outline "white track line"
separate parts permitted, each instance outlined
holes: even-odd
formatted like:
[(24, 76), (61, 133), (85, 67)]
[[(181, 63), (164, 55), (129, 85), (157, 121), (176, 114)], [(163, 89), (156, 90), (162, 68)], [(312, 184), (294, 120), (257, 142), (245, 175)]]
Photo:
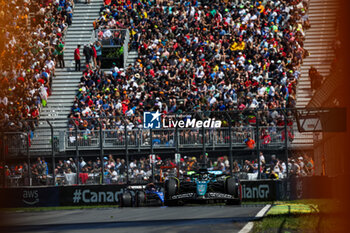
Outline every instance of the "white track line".
[[(248, 233), (253, 229), (254, 223), (254, 222), (250, 221), (252, 222), (248, 222), (238, 233)], [(263, 217), (269, 209), (272, 206), (269, 204), (267, 205), (259, 211), (255, 217)]]

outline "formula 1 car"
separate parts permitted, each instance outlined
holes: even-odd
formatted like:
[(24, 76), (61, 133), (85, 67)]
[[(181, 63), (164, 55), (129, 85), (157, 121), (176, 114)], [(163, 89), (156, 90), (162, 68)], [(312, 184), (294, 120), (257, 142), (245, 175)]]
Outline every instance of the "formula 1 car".
[(166, 180), (164, 185), (165, 197), (165, 205), (171, 206), (172, 205), (178, 205), (192, 202), (223, 202), (229, 205), (240, 205), (242, 200), (241, 193), (241, 186), (238, 177), (231, 177), (224, 175), (222, 171), (210, 171), (206, 168), (202, 168), (197, 171), (192, 171), (188, 172), (183, 180), (173, 177)]
[(150, 183), (146, 185), (141, 185), (129, 186), (119, 197), (119, 206), (122, 207), (140, 207), (145, 206), (164, 205), (164, 194), (162, 190), (162, 187), (158, 187), (152, 183)]

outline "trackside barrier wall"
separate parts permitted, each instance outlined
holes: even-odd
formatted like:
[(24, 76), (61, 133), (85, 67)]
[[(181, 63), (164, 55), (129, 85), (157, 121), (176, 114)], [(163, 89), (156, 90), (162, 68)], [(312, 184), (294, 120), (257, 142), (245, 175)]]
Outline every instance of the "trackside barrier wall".
[[(1, 208), (18, 207), (59, 206), (71, 206), (94, 205), (116, 205), (119, 203), (118, 196), (129, 186), (125, 185), (80, 185), (76, 186), (37, 187), (19, 188), (12, 188), (0, 189), (0, 204)], [(314, 177), (292, 178), (288, 180), (257, 180), (255, 181), (241, 180), (243, 201), (266, 201), (289, 200), (313, 198), (331, 198), (337, 196), (334, 187), (333, 189), (336, 178), (320, 177)], [(319, 191), (321, 186), (323, 191)], [(134, 187), (139, 185), (131, 185)]]
[(60, 195), (58, 187), (39, 187), (37, 188), (29, 187), (27, 188), (6, 188), (0, 190), (0, 204), (1, 208), (20, 207), (42, 207), (55, 206), (59, 206)]

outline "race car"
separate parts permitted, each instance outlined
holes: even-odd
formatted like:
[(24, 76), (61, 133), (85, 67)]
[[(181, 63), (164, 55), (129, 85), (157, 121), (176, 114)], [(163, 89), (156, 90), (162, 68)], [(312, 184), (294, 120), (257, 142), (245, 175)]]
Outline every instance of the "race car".
[(119, 206), (122, 207), (140, 207), (145, 206), (164, 205), (164, 194), (162, 190), (164, 188), (154, 185), (156, 184), (150, 183), (146, 185), (142, 185), (130, 186), (119, 196)]
[(206, 168), (202, 168), (197, 171), (189, 171), (182, 180), (175, 177), (171, 177), (165, 181), (164, 187), (165, 197), (165, 205), (171, 206), (172, 205), (178, 205), (187, 203), (202, 202), (208, 203), (217, 202), (224, 202), (228, 205), (240, 205), (242, 200), (241, 193), (241, 186), (238, 177), (232, 177), (224, 175), (222, 171), (211, 171)]

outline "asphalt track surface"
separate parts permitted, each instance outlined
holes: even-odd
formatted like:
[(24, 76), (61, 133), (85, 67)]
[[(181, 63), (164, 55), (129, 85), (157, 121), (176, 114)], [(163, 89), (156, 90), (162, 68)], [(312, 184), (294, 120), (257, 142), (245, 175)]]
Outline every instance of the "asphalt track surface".
[(256, 220), (256, 215), (263, 207), (263, 205), (259, 206), (193, 206), (171, 207), (153, 207), (131, 208), (104, 208), (92, 209), (70, 210), (47, 211), (39, 212), (7, 212), (2, 218), (0, 226), (0, 232), (69, 232), (79, 233), (96, 232), (106, 233), (113, 232), (124, 233), (137, 232), (139, 233), (164, 232), (168, 233), (181, 232), (199, 233), (208, 232), (232, 233), (241, 230), (247, 222)]

